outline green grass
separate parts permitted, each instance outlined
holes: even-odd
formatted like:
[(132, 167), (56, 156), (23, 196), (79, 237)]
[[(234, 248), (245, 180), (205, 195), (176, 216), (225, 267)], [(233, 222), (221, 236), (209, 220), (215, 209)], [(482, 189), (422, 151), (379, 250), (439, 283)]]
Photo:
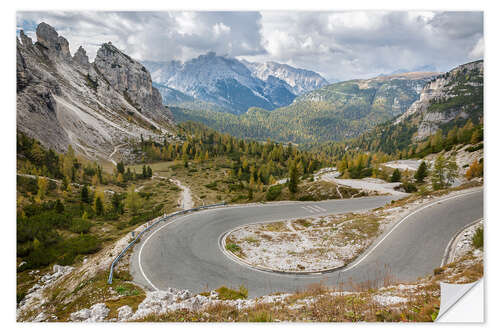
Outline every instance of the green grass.
[(233, 243), (229, 243), (227, 244), (226, 245), (226, 250), (233, 252), (237, 252), (241, 251), (241, 249), (239, 245)]
[(216, 291), (218, 294), (218, 298), (222, 300), (227, 300), (246, 299), (248, 296), (248, 290), (243, 286), (245, 285), (241, 285), (238, 290), (231, 289), (225, 286), (221, 286), (220, 288), (216, 289)]
[(479, 227), (481, 228), (476, 229), (472, 239), (473, 246), (477, 249), (481, 248), (482, 249), (484, 244), (484, 240), (483, 235), (484, 234), (483, 227)]

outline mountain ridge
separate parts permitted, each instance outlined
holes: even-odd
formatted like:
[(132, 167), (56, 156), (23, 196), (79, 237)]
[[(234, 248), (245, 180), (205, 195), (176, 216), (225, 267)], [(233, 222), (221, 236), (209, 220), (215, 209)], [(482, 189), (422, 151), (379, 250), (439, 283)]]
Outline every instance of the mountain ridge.
[(238, 116), (219, 114), (205, 110), (200, 111), (183, 108), (171, 108), (175, 119), (180, 122), (188, 120), (200, 121), (218, 130), (242, 137), (262, 140), (271, 139), (284, 142), (309, 143), (333, 140), (336, 141), (355, 137), (379, 123), (386, 121), (405, 112), (418, 97), (425, 84), (439, 74), (437, 73), (410, 73), (390, 76), (381, 76), (364, 80), (359, 79), (334, 83), (299, 96), (290, 105), (270, 111), (260, 108), (251, 108), (244, 114)]
[(37, 39), (35, 43), (21, 30), (16, 42), (17, 110), (17, 130), (40, 141), (43, 145), (59, 152), (65, 152), (69, 144), (76, 150), (91, 159), (107, 160), (114, 147), (128, 140), (137, 140), (141, 135), (160, 140), (166, 135), (172, 136), (173, 122), (171, 112), (162, 105), (160, 93), (152, 85), (151, 78), (145, 67), (108, 43), (102, 45), (94, 62), (89, 63), (85, 50), (81, 47), (71, 56), (68, 41), (49, 25), (43, 22), (38, 25), (36, 32)]
[[(155, 84), (176, 90), (187, 96), (194, 98), (198, 103), (203, 102), (218, 106), (219, 110), (230, 113), (239, 114), (245, 113), (250, 107), (259, 107), (270, 110), (291, 104), (298, 94), (304, 91), (308, 91), (318, 86), (324, 85), (328, 82), (315, 72), (295, 68), (287, 65), (268, 62), (261, 66), (273, 66), (280, 71), (273, 71), (268, 68), (265, 73), (257, 71), (256, 67), (260, 64), (223, 56), (219, 56), (214, 52), (209, 52), (184, 62), (177, 61), (163, 62), (156, 62), (146, 61), (145, 64), (151, 72)], [(194, 101), (171, 99), (173, 91), (166, 89), (163, 92), (163, 101), (168, 105), (179, 106), (183, 103), (190, 103)], [(196, 105), (186, 105), (197, 108)], [(293, 71), (297, 73), (294, 78)]]

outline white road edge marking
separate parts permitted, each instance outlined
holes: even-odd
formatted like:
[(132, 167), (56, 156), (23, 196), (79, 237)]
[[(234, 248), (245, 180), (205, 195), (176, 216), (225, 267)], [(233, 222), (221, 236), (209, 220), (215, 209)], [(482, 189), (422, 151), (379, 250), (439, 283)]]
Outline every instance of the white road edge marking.
[(144, 247), (151, 237), (157, 232), (161, 230), (165, 227), (172, 223), (188, 216), (189, 215), (185, 215), (176, 219), (174, 219), (160, 227), (151, 233), (142, 244), (139, 251), (138, 256), (139, 269), (140, 269), (142, 275), (148, 283), (152, 286), (155, 291), (160, 291), (160, 289), (155, 286), (148, 278), (145, 273), (142, 267), (141, 259), (142, 251)]
[(342, 272), (346, 272), (354, 268), (360, 264), (367, 257), (390, 235), (397, 227), (407, 219), (413, 215), (425, 209), (449, 200), (456, 199), (456, 198), (473, 194), (480, 192), (482, 189), (477, 191), (473, 191), (466, 193), (454, 196), (431, 203), (416, 210), (406, 216), (395, 225), (383, 238), (366, 253), (357, 261), (353, 265), (342, 270)]
[[(355, 267), (360, 263), (380, 245), (389, 235), (393, 231), (406, 219), (419, 211), (439, 203), (460, 197), (483, 191), (483, 189), (458, 195), (434, 202), (434, 203), (427, 205), (409, 214), (400, 221), (367, 253), (358, 261), (354, 263), (354, 265), (338, 271), (336, 272), (345, 272)], [(156, 291), (160, 291), (147, 277), (142, 267), (141, 258), (142, 250), (151, 237), (168, 225), (181, 220), (190, 216), (192, 214), (188, 214), (168, 222), (151, 233), (141, 245), (138, 255), (139, 268), (144, 278)], [(282, 275), (279, 273), (269, 272), (253, 268), (253, 270), (274, 275)], [(208, 210), (197, 212), (198, 213), (203, 213), (217, 211), (222, 208), (215, 208)], [(237, 206), (233, 207), (229, 206), (221, 209), (226, 209), (245, 208), (245, 206)], [(272, 220), (257, 222), (260, 223), (264, 223), (277, 222), (281, 220), (272, 219)], [(301, 278), (312, 278), (315, 276), (306, 275)], [(354, 200), (362, 198), (354, 198), (352, 199), (336, 199), (339, 200)], [(319, 214), (308, 217), (312, 217), (321, 216)], [(291, 202), (288, 204), (293, 204), (297, 202)], [(286, 205), (282, 203), (275, 206), (282, 205)], [(276, 205), (271, 204), (268, 206), (274, 206)], [(306, 205), (301, 207), (305, 209)], [(288, 219), (283, 219), (280, 221), (287, 220)], [(220, 242), (219, 244), (219, 250), (220, 248)]]

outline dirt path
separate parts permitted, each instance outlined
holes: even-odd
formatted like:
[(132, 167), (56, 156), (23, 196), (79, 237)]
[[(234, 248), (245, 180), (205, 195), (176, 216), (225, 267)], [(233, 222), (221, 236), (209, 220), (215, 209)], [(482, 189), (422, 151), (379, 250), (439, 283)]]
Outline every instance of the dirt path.
[(113, 155), (117, 153), (119, 147), (122, 147), (126, 145), (127, 144), (122, 144), (115, 146), (113, 151), (108, 157), (108, 158), (116, 167), (117, 163), (112, 157)]
[[(177, 186), (182, 189), (181, 195), (178, 201), (179, 205), (180, 208), (184, 210), (185, 209), (189, 209), (194, 207), (194, 201), (191, 192), (190, 188), (182, 184), (179, 180), (171, 178), (167, 180), (169, 180)], [(167, 179), (167, 178), (160, 176), (155, 175), (154, 177), (162, 179)]]

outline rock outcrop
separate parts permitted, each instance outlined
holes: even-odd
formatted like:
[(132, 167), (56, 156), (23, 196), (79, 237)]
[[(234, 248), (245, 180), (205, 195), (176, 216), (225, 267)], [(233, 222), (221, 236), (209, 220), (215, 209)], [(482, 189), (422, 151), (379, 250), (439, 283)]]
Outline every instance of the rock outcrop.
[(140, 112), (146, 114), (156, 120), (163, 116), (157, 113), (158, 110), (163, 108), (162, 102), (162, 98), (158, 90), (152, 86), (152, 82), (150, 74), (144, 66), (119, 50), (110, 42), (102, 45), (98, 51), (94, 63), (95, 67), (118, 92), (122, 92), (125, 99)]
[(85, 48), (84, 50), (82, 46), (80, 46), (75, 54), (74, 53), (73, 60), (74, 62), (84, 68), (88, 70), (90, 66), (89, 59), (86, 53)]
[(40, 23), (36, 30), (37, 41), (33, 44), (32, 40), (21, 31), (17, 40), (17, 59), (16, 63), (17, 89), (17, 129), (25, 134), (38, 140), (45, 146), (60, 152), (65, 152), (69, 144), (76, 150), (91, 159), (108, 160), (115, 147), (127, 141), (139, 140), (141, 135), (161, 142), (165, 136), (171, 137), (174, 124), (169, 110), (162, 105), (160, 93), (152, 87), (150, 74), (141, 64), (129, 57), (109, 43), (102, 46), (94, 63), (90, 63), (85, 50), (81, 47), (71, 56), (68, 41), (57, 33), (56, 29), (45, 23)]
[(410, 123), (417, 124), (418, 129), (413, 139), (417, 141), (421, 140), (435, 133), (439, 127), (453, 121), (466, 120), (470, 118), (475, 118), (482, 117), (483, 105), (483, 60), (461, 65), (450, 71), (439, 76), (427, 84), (423, 89), (418, 100), (411, 105), (408, 110), (395, 120), (394, 124), (398, 124), (406, 121)]
[(38, 25), (36, 30), (37, 42), (43, 47), (50, 53), (65, 60), (70, 60), (71, 58), (68, 41), (63, 37), (58, 35), (55, 29), (51, 26), (43, 22)]

